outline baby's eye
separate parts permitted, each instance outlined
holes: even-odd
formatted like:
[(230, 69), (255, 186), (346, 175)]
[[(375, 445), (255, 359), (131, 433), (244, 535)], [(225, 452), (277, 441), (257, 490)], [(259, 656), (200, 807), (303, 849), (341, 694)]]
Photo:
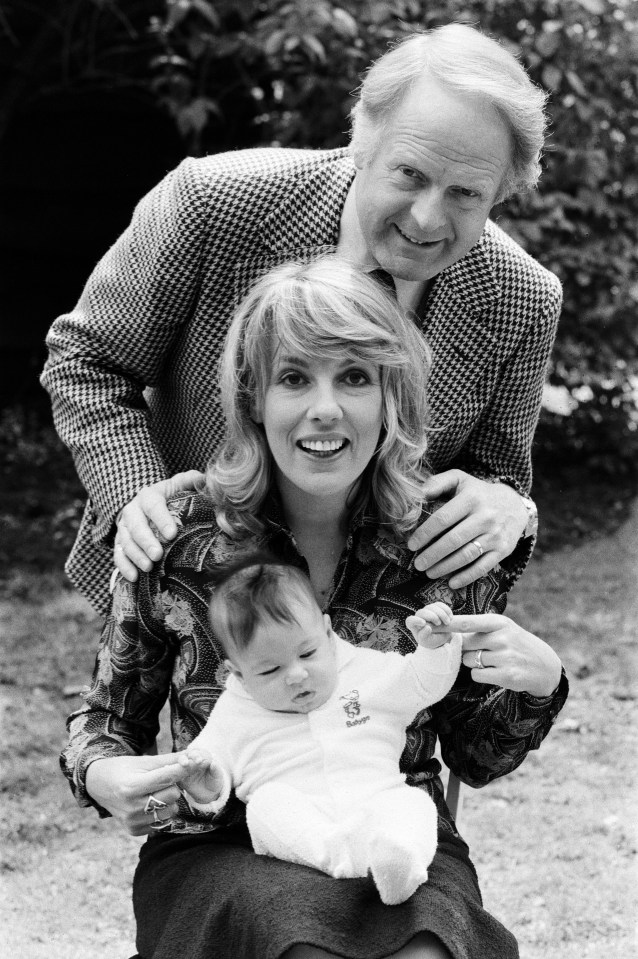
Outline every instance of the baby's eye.
[(306, 659), (311, 657), (316, 653), (316, 649), (313, 649), (300, 654), (300, 658), (302, 659)]
[(267, 676), (273, 674), (278, 671), (279, 667), (275, 665), (275, 667), (263, 671), (258, 674), (258, 675), (263, 676)]

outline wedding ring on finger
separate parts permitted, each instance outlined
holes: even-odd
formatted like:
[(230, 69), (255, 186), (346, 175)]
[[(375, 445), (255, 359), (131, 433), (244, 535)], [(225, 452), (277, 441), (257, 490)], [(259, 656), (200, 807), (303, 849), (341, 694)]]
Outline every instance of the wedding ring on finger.
[(476, 659), (475, 668), (481, 669), (486, 668), (482, 661), (483, 650), (479, 648), (476, 652)]
[(483, 555), (484, 551), (484, 549), (478, 540), (473, 540), (475, 541), (471, 541), (470, 545), (474, 545), (479, 551), (479, 553), (477, 558), (479, 558)]
[(158, 799), (151, 795), (149, 795), (143, 811), (148, 815), (153, 814), (154, 820), (156, 822), (160, 821), (157, 816), (157, 809), (167, 808), (167, 803)]

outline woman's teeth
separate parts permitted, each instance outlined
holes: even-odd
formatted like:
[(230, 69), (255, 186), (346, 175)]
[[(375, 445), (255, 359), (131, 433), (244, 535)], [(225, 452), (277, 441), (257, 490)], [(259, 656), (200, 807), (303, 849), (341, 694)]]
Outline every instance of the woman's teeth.
[(302, 449), (313, 452), (321, 452), (326, 453), (331, 452), (335, 452), (341, 449), (345, 446), (346, 441), (342, 439), (341, 440), (321, 441), (309, 441), (303, 440), (299, 442)]

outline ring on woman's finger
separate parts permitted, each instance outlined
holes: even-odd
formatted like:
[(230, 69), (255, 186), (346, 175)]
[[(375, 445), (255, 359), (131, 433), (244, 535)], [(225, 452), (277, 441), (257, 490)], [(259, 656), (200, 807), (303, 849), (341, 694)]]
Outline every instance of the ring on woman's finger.
[(479, 554), (477, 558), (479, 558), (483, 555), (484, 551), (484, 549), (478, 540), (473, 540), (475, 541), (471, 541), (470, 545), (472, 545), (476, 546), (479, 551)]
[(150, 794), (144, 807), (144, 813), (149, 814), (153, 813), (154, 821), (159, 821), (157, 818), (156, 810), (168, 807), (167, 803), (151, 795)]
[(476, 652), (476, 659), (475, 668), (481, 669), (485, 668), (485, 667), (482, 661), (483, 650), (479, 648)]

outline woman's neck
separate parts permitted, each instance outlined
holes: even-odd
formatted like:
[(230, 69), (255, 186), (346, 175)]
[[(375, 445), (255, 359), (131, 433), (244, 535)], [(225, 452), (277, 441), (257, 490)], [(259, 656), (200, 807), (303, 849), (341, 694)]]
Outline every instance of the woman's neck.
[(305, 558), (308, 565), (311, 583), (317, 599), (322, 609), (327, 605), (335, 572), (343, 549), (347, 540), (348, 520), (349, 515), (345, 501), (340, 503), (330, 499), (314, 498), (301, 493), (298, 497), (288, 491), (282, 497), (284, 515), (294, 537), (300, 554)]

